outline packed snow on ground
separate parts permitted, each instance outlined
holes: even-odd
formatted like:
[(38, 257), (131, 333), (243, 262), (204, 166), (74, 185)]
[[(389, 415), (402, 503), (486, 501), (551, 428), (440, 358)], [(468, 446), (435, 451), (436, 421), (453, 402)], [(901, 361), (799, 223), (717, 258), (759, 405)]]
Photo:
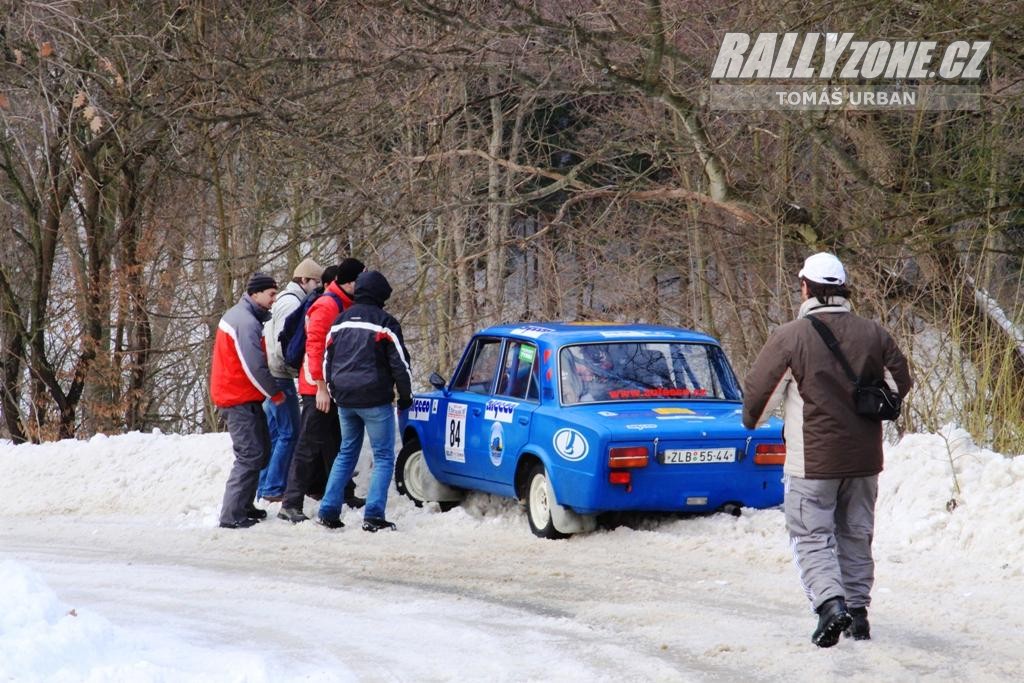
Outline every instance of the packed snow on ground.
[(232, 457), (227, 435), (183, 436), (139, 433), (38, 445), (0, 445), (4, 492), (0, 499), (0, 681), (778, 681), (1020, 681), (1024, 675), (1024, 457), (1013, 458), (978, 448), (962, 430), (948, 428), (938, 435), (909, 435), (888, 448), (881, 481), (875, 546), (878, 573), (870, 615), (874, 639), (818, 650), (808, 641), (814, 622), (795, 575), (780, 510), (745, 510), (739, 518), (726, 515), (656, 519), (559, 541), (536, 539), (516, 502), (477, 494), (451, 512), (416, 507), (392, 492), (389, 513), (399, 531), (369, 535), (358, 528), (359, 513), (347, 509), (344, 529), (333, 532), (309, 523), (294, 526), (273, 518), (248, 530), (218, 529), (217, 512)]

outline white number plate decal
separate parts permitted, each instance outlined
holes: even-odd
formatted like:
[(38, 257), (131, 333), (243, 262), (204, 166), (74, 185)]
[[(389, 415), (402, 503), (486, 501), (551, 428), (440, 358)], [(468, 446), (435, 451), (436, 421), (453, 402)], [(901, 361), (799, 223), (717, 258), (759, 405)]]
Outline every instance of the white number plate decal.
[(445, 426), (445, 460), (465, 463), (465, 429), (467, 409), (467, 404), (449, 404), (447, 411)]
[(666, 464), (699, 464), (736, 462), (736, 448), (708, 448), (706, 449), (666, 449), (661, 456), (661, 463)]

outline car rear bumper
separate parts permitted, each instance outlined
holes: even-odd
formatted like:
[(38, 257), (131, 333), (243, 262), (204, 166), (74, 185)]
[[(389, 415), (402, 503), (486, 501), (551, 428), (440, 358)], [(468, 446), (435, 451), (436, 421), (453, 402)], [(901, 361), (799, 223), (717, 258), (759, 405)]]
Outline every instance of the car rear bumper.
[(589, 485), (579, 487), (565, 486), (561, 496), (556, 492), (559, 502), (582, 514), (594, 514), (613, 511), (686, 512), (716, 511), (729, 503), (758, 509), (779, 506), (783, 500), (782, 466), (746, 468), (742, 471), (717, 465), (688, 465), (685, 471), (666, 471), (664, 466), (648, 469), (626, 470), (631, 473), (629, 484), (609, 484), (606, 475), (603, 481), (597, 482), (589, 478)]

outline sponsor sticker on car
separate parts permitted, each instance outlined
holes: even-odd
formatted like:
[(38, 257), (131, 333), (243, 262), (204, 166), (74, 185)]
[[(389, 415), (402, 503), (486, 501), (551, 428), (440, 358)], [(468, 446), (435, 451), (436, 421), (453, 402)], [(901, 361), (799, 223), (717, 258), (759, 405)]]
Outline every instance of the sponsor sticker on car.
[(491, 429), (489, 441), (489, 451), (491, 463), (497, 468), (501, 465), (504, 451), (504, 438), (502, 426), (500, 422), (494, 422)]
[(428, 421), (431, 413), (431, 399), (425, 398), (415, 398), (408, 414), (408, 419), (416, 421)]
[(564, 428), (557, 431), (553, 437), (553, 447), (560, 457), (570, 461), (579, 461), (586, 457), (589, 451), (589, 444), (587, 440), (579, 431), (569, 428)]
[(555, 330), (550, 328), (535, 326), (522, 326), (524, 327), (519, 327), (512, 330), (512, 334), (515, 334), (531, 338), (536, 339), (544, 334), (551, 333)]
[(486, 403), (484, 419), (487, 421), (496, 421), (506, 423), (511, 423), (513, 418), (514, 411), (518, 407), (518, 403), (491, 399)]

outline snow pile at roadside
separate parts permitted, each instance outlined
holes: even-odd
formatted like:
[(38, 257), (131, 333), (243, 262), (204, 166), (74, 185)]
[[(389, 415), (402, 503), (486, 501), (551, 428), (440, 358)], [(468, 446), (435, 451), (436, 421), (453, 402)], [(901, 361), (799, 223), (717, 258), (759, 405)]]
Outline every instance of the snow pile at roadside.
[(209, 506), (219, 506), (224, 484), (233, 461), (230, 437), (226, 433), (180, 436), (154, 433), (133, 433), (110, 437), (100, 434), (86, 441), (65, 440), (53, 443), (13, 445), (8, 443), (0, 445), (0, 461), (7, 483), (2, 509), (8, 514), (48, 515), (129, 514), (183, 515), (203, 511), (209, 513)]
[[(154, 681), (244, 681), (256, 683), (278, 680), (290, 673), (270, 668), (260, 655), (249, 651), (205, 650), (163, 633), (155, 637), (131, 633), (86, 610), (79, 612), (60, 602), (55, 593), (33, 573), (20, 564), (0, 559), (0, 659), (0, 680), (61, 682), (102, 681), (131, 681), (135, 683)], [(353, 676), (339, 677), (336, 670), (331, 672), (317, 671), (317, 680), (353, 680)]]
[[(37, 445), (0, 443), (0, 471), (5, 472), (5, 495), (0, 502), (0, 512), (7, 515), (90, 515), (129, 514), (150, 516), (165, 525), (215, 527), (224, 484), (234, 458), (227, 433), (188, 436), (164, 435), (156, 431), (109, 437), (100, 434), (87, 441), (65, 441)], [(1024, 557), (1024, 458), (1011, 458), (976, 446), (966, 432), (950, 425), (937, 434), (913, 434), (886, 448), (886, 468), (881, 477), (877, 516), (878, 540), (908, 552), (944, 549), (969, 551), (972, 556)], [(443, 516), (446, 524), (518, 525), (522, 513), (513, 502), (490, 496), (471, 496), (462, 508)], [(441, 522), (423, 517), (431, 511), (412, 508), (392, 490), (390, 509), (398, 520), (432, 527)], [(739, 528), (769, 538), (781, 522), (778, 511), (769, 511), (767, 518)], [(1019, 572), (1024, 561), (1013, 563)]]
[(948, 426), (936, 434), (906, 435), (897, 445), (887, 448), (885, 470), (881, 476), (876, 526), (886, 538), (886, 544), (909, 554), (926, 550), (987, 559), (1010, 574), (1020, 576), (1024, 570), (1024, 457), (1009, 457), (977, 446), (965, 430)]

